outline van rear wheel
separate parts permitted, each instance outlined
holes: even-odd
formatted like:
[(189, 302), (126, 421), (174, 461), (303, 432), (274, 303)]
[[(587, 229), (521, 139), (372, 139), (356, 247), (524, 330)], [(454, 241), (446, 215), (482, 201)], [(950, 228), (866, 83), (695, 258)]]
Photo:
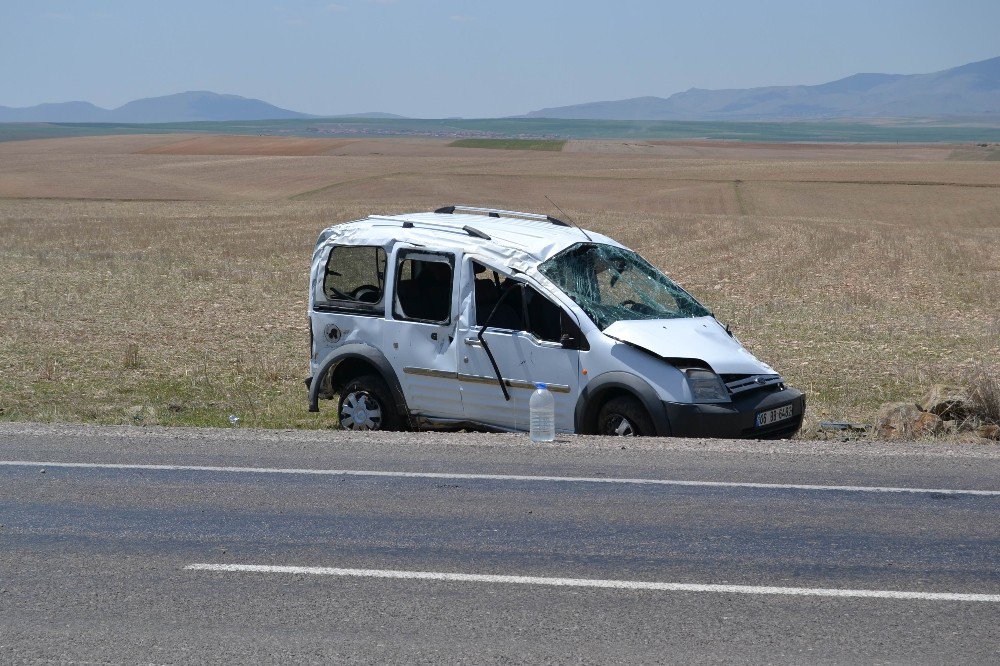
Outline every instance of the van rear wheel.
[(653, 424), (646, 410), (636, 398), (629, 396), (620, 396), (610, 400), (602, 406), (598, 418), (598, 434), (614, 436), (649, 436), (654, 434)]
[(349, 381), (340, 392), (338, 411), (339, 424), (342, 429), (360, 431), (399, 430), (399, 418), (389, 388), (380, 377), (373, 375), (363, 375)]

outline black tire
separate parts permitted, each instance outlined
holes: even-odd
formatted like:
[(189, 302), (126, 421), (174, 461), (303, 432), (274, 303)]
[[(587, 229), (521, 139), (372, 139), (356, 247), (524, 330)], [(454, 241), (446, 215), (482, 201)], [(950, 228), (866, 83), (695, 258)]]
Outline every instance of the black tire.
[(630, 396), (620, 396), (610, 400), (603, 405), (599, 412), (597, 426), (597, 434), (615, 436), (650, 436), (656, 434), (651, 418), (639, 400)]
[[(390, 390), (382, 378), (376, 375), (363, 375), (350, 380), (340, 391), (337, 411), (338, 423), (341, 429), (362, 431), (393, 430), (400, 430), (400, 419), (398, 410)], [(366, 417), (364, 421), (358, 422), (354, 420), (359, 416)]]

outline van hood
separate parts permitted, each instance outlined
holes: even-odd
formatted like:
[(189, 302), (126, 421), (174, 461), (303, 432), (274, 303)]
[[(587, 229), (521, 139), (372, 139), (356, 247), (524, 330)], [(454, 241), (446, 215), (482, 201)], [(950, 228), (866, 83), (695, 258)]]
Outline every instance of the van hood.
[(712, 317), (646, 320), (619, 320), (602, 331), (613, 339), (642, 348), (655, 355), (665, 358), (678, 358), (699, 359), (707, 363), (717, 374), (777, 374), (773, 368), (754, 357)]

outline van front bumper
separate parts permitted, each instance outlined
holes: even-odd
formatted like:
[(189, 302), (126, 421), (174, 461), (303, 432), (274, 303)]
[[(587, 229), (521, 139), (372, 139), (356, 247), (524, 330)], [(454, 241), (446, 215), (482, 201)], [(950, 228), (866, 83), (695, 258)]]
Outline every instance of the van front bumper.
[[(787, 387), (777, 391), (754, 391), (747, 395), (738, 397), (730, 403), (700, 404), (663, 402), (670, 429), (669, 435), (677, 437), (699, 437), (745, 439), (778, 439), (791, 438), (801, 427), (805, 409), (805, 395), (799, 390)], [(789, 404), (793, 407), (791, 417), (765, 426), (757, 426), (757, 415), (761, 412), (784, 406)]]

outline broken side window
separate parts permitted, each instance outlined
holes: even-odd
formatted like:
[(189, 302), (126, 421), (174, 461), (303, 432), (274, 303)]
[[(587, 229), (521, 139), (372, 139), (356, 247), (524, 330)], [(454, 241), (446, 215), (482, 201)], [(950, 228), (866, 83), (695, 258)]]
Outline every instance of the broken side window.
[(559, 342), (563, 332), (563, 311), (531, 286), (516, 281), (483, 264), (473, 261), (475, 304), (475, 323), (481, 327), (493, 312), (490, 328), (530, 332), (539, 340)]
[(561, 321), (562, 309), (543, 296), (539, 292), (529, 285), (523, 285), (523, 299), (526, 318), (526, 326), (525, 330), (541, 340), (553, 342), (559, 342), (563, 331)]
[(399, 253), (397, 261), (394, 315), (397, 319), (412, 320), (444, 324), (450, 322), (452, 295), (454, 258), (450, 255), (404, 250)]
[(625, 248), (605, 244), (578, 243), (539, 265), (540, 272), (555, 283), (560, 289), (576, 302), (601, 330), (620, 320), (666, 319), (710, 316), (710, 312), (693, 297), (636, 253)]
[(524, 323), (519, 284), (505, 275), (478, 262), (473, 261), (475, 302), (475, 323), (480, 326), (485, 325), (487, 319), (496, 307), (496, 311), (490, 323), (492, 328), (514, 330), (524, 330)]
[(382, 301), (384, 291), (387, 259), (384, 249), (379, 246), (332, 246), (326, 265), (323, 283), (323, 294), (329, 305), (346, 309), (375, 311)]

